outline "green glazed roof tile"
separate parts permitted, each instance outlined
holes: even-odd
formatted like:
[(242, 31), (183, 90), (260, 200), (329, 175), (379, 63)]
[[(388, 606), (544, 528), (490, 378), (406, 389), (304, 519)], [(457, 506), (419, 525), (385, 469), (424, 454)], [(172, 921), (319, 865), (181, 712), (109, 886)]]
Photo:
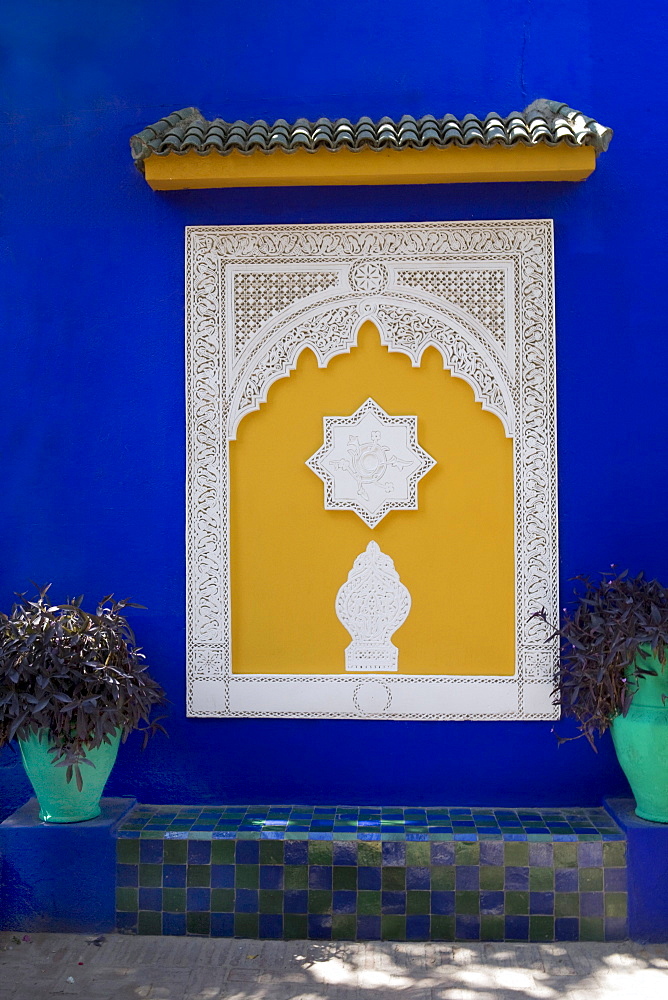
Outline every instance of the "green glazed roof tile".
[(142, 171), (144, 162), (151, 155), (185, 154), (192, 150), (201, 155), (208, 155), (213, 151), (223, 155), (236, 151), (246, 155), (259, 151), (269, 154), (278, 149), (288, 153), (301, 149), (313, 152), (320, 148), (337, 149), (394, 149), (479, 145), (549, 145), (592, 146), (598, 154), (607, 149), (613, 133), (590, 117), (559, 102), (539, 98), (521, 112), (513, 112), (504, 118), (491, 111), (483, 120), (470, 113), (460, 120), (449, 114), (439, 119), (428, 114), (419, 119), (404, 114), (398, 122), (386, 116), (375, 122), (371, 118), (362, 117), (355, 123), (343, 118), (334, 120), (321, 118), (314, 122), (301, 117), (291, 124), (282, 118), (270, 123), (263, 120), (230, 123), (220, 118), (208, 122), (197, 108), (190, 107), (177, 111), (141, 131), (130, 140), (133, 157), (138, 168)]

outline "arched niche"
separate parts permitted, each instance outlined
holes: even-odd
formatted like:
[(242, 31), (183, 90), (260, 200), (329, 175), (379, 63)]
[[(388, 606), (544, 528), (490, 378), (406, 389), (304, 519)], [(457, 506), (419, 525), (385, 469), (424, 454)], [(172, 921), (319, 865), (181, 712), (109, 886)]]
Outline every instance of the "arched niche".
[[(555, 651), (530, 613), (540, 606), (555, 614), (557, 604), (551, 223), (540, 221), (316, 227), (194, 227), (187, 235), (188, 285), (188, 682), (190, 715), (404, 718), (553, 718), (550, 696)], [(310, 352), (321, 369), (353, 358), (360, 330), (369, 319), (377, 330), (384, 350), (417, 368), (437, 351), (444, 369), (469, 386), (484, 416), (502, 426), (512, 458), (513, 566), (506, 569), (513, 593), (503, 612), (503, 624), (513, 626), (514, 663), (511, 671), (406, 673), (368, 677), (305, 669), (303, 657), (296, 673), (235, 670), (233, 606), (240, 599), (240, 614), (252, 615), (247, 596), (231, 587), (231, 546), (235, 539), (233, 482), (235, 437), (271, 395)], [(471, 577), (483, 579), (480, 559), (469, 566)]]

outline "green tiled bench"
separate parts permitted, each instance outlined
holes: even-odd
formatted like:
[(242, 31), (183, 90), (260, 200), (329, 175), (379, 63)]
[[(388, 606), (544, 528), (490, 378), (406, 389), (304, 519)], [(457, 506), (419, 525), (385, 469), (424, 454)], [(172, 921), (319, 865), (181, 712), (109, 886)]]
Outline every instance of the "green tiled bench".
[(137, 806), (120, 826), (117, 845), (117, 928), (124, 933), (362, 940), (621, 940), (627, 936), (626, 842), (623, 833), (604, 809), (511, 810), (326, 807), (211, 807)]

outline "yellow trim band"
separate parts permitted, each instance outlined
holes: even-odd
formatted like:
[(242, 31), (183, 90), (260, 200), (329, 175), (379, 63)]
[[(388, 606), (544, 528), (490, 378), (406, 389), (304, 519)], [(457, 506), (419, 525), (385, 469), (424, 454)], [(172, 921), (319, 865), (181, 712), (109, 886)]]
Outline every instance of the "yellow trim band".
[(354, 152), (345, 148), (335, 151), (321, 148), (313, 152), (300, 150), (287, 154), (279, 150), (268, 154), (257, 152), (246, 156), (235, 151), (224, 157), (215, 152), (202, 156), (193, 151), (184, 154), (152, 155), (145, 162), (145, 178), (153, 190), (166, 190), (269, 186), (317, 186), (549, 181), (581, 181), (595, 170), (596, 156), (593, 147), (562, 144), (553, 147), (541, 144), (534, 146), (480, 146), (415, 149), (362, 150)]

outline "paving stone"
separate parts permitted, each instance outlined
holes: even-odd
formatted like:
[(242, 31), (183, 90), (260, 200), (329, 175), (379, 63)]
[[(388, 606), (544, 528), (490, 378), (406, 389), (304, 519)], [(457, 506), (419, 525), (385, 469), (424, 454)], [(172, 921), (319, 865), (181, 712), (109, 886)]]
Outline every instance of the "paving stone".
[(645, 961), (654, 967), (668, 969), (668, 945), (653, 945), (649, 946), (638, 946), (637, 955)]
[(199, 986), (192, 990), (188, 989), (184, 995), (184, 1000), (216, 1000), (223, 997), (230, 998), (230, 994), (224, 986), (220, 985), (207, 985), (200, 988)]
[(376, 947), (371, 949), (370, 953), (373, 957), (373, 968), (378, 970), (391, 971), (397, 969), (397, 964), (395, 958), (394, 946), (386, 943), (378, 943)]
[(518, 963), (517, 949), (513, 944), (507, 943), (485, 943), (482, 947), (482, 954), (486, 962), (492, 963), (497, 966), (510, 967), (515, 967)]
[(289, 961), (291, 956), (290, 952), (283, 941), (266, 941), (263, 943), (262, 956), (262, 964), (265, 969), (277, 971), (285, 968)]
[(427, 967), (427, 945), (423, 942), (401, 942), (393, 945), (392, 952), (395, 965), (400, 968), (409, 968), (413, 970), (425, 970)]
[(457, 945), (453, 946), (452, 961), (455, 965), (466, 965), (474, 962), (478, 963), (478, 956), (482, 954), (480, 946), (462, 946)]
[[(633, 995), (629, 996), (621, 996), (618, 991), (613, 992), (605, 990), (603, 991), (597, 988), (585, 985), (583, 989), (576, 989), (568, 993), (568, 1000), (633, 1000)], [(649, 998), (643, 998), (643, 1000), (649, 1000)]]
[(281, 983), (299, 985), (308, 985), (313, 983), (313, 977), (310, 971), (306, 971), (294, 968), (287, 970), (282, 974), (271, 974), (270, 983)]
[(141, 983), (132, 981), (120, 983), (116, 980), (96, 979), (86, 983), (86, 997), (90, 1000), (124, 1000), (138, 997), (138, 990), (141, 986)]
[(251, 969), (243, 967), (245, 968), (232, 968), (228, 970), (226, 975), (227, 977), (226, 981), (232, 983), (237, 983), (241, 982), (250, 983), (257, 983), (262, 973), (260, 969)]
[[(402, 1000), (433, 1000), (433, 992), (431, 988), (421, 987), (409, 988), (402, 990), (399, 995)], [(397, 995), (393, 991), (392, 996)]]
[(256, 968), (263, 963), (261, 957), (264, 942), (253, 940), (234, 940), (230, 946), (227, 955), (227, 961), (230, 965)]
[(322, 983), (326, 983), (334, 985), (348, 985), (357, 987), (359, 980), (359, 973), (347, 963), (337, 958), (332, 958), (327, 962), (319, 964), (313, 967), (311, 971), (315, 980)]
[[(574, 968), (575, 972), (579, 975), (585, 975), (591, 972), (592, 967), (591, 956), (595, 950), (592, 946), (584, 943), (577, 942), (569, 943), (565, 946), (570, 960)], [(603, 947), (599, 944), (599, 950)]]
[[(220, 996), (229, 996), (234, 992), (235, 986), (226, 982), (227, 975), (226, 971), (209, 968), (200, 968), (192, 971), (190, 978), (182, 994), (188, 997), (201, 994), (207, 1000)], [(248, 991), (245, 987), (243, 991), (248, 996)]]
[(506, 991), (514, 991), (518, 992), (523, 991), (531, 991), (535, 985), (535, 981), (532, 975), (526, 970), (507, 968), (509, 967), (497, 968), (488, 966), (485, 970), (492, 983), (497, 990)]
[(547, 943), (540, 946), (540, 949), (536, 948), (539, 955), (538, 959), (541, 963), (546, 973), (552, 976), (575, 976), (577, 972), (565, 946), (558, 944)]
[(426, 951), (426, 963), (429, 968), (449, 965), (453, 963), (454, 959), (454, 946), (450, 944), (435, 942), (429, 944), (429, 948)]

